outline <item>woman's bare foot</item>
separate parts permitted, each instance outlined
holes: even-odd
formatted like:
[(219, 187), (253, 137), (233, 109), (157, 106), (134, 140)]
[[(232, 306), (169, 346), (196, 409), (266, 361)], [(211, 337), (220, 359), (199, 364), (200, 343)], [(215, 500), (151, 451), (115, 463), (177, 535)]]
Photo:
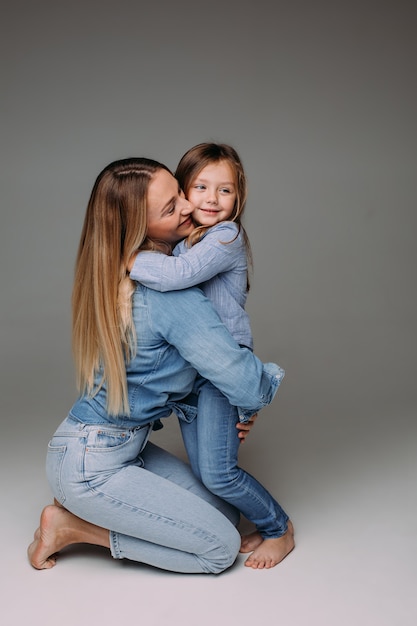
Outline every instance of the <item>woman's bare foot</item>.
[(49, 505), (44, 508), (41, 515), (40, 524), (34, 535), (34, 540), (30, 545), (28, 549), (28, 554), (29, 560), (32, 566), (37, 569), (51, 569), (56, 563), (56, 554), (61, 550), (67, 546), (76, 543), (86, 543), (109, 547), (109, 534), (107, 530), (100, 528), (82, 520), (71, 513), (61, 506)]
[(34, 540), (30, 545), (28, 549), (28, 555), (31, 565), (37, 569), (48, 569), (53, 567), (56, 563), (56, 553), (68, 544), (65, 538), (65, 533), (62, 529), (65, 525), (66, 511), (60, 507), (49, 505), (42, 511), (39, 528), (35, 531)]
[(288, 531), (282, 536), (275, 539), (266, 539), (262, 540), (254, 550), (250, 557), (245, 561), (245, 566), (255, 569), (264, 569), (272, 568), (284, 559), (295, 547), (294, 536), (294, 529), (292, 523), (288, 520)]
[(263, 541), (263, 539), (259, 532), (255, 531), (246, 535), (242, 535), (241, 540), (241, 544), (240, 553), (246, 553), (254, 551)]

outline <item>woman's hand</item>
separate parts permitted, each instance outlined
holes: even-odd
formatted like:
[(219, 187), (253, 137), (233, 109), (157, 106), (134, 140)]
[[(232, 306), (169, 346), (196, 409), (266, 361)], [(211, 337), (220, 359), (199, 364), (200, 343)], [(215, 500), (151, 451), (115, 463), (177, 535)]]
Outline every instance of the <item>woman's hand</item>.
[(241, 441), (243, 444), (246, 438), (253, 426), (258, 415), (256, 412), (250, 419), (247, 423), (243, 423), (239, 422), (236, 424), (236, 428), (239, 430), (238, 435), (238, 436)]

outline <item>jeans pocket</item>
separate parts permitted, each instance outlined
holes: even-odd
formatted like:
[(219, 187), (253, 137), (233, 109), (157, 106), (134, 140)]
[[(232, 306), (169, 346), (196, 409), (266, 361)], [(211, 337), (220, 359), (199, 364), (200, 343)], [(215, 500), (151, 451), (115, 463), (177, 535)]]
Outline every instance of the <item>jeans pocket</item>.
[(66, 496), (62, 484), (62, 467), (67, 448), (66, 444), (58, 446), (53, 444), (52, 440), (48, 443), (48, 448), (46, 462), (46, 474), (54, 497), (62, 504), (64, 503)]
[(91, 429), (87, 443), (87, 450), (89, 451), (104, 452), (122, 447), (126, 445), (131, 441), (133, 432), (132, 429), (115, 429), (102, 427), (104, 428), (97, 428)]
[(86, 441), (83, 470), (85, 479), (91, 483), (97, 484), (107, 479), (114, 473), (131, 464), (142, 466), (143, 464), (140, 454), (146, 444), (152, 429), (152, 423), (141, 427), (124, 429), (120, 428), (96, 427), (91, 428)]

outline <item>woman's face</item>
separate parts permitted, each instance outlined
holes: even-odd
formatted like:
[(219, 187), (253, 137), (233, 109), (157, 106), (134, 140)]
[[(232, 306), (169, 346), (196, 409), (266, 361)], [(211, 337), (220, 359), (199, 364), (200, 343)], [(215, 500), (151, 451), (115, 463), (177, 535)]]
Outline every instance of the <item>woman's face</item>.
[(168, 171), (161, 169), (156, 173), (151, 182), (148, 189), (147, 202), (148, 212), (147, 233), (148, 237), (152, 239), (166, 242), (170, 244), (175, 244), (190, 234), (194, 227), (191, 217), (193, 207), (189, 201), (185, 199), (184, 195), (179, 186), (177, 181)]

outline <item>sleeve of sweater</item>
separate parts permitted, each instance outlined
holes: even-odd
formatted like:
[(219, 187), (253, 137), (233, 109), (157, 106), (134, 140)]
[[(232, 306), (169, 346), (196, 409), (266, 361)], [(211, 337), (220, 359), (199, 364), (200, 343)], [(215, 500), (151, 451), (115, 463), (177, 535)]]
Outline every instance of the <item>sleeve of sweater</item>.
[(170, 256), (159, 253), (145, 251), (138, 254), (129, 276), (148, 287), (158, 291), (164, 291), (179, 290), (200, 284), (212, 278), (218, 274), (228, 271), (236, 265), (245, 253), (245, 246), (242, 235), (238, 231), (236, 224), (232, 222), (223, 222), (209, 230), (201, 240), (190, 248), (182, 246), (178, 256)]

